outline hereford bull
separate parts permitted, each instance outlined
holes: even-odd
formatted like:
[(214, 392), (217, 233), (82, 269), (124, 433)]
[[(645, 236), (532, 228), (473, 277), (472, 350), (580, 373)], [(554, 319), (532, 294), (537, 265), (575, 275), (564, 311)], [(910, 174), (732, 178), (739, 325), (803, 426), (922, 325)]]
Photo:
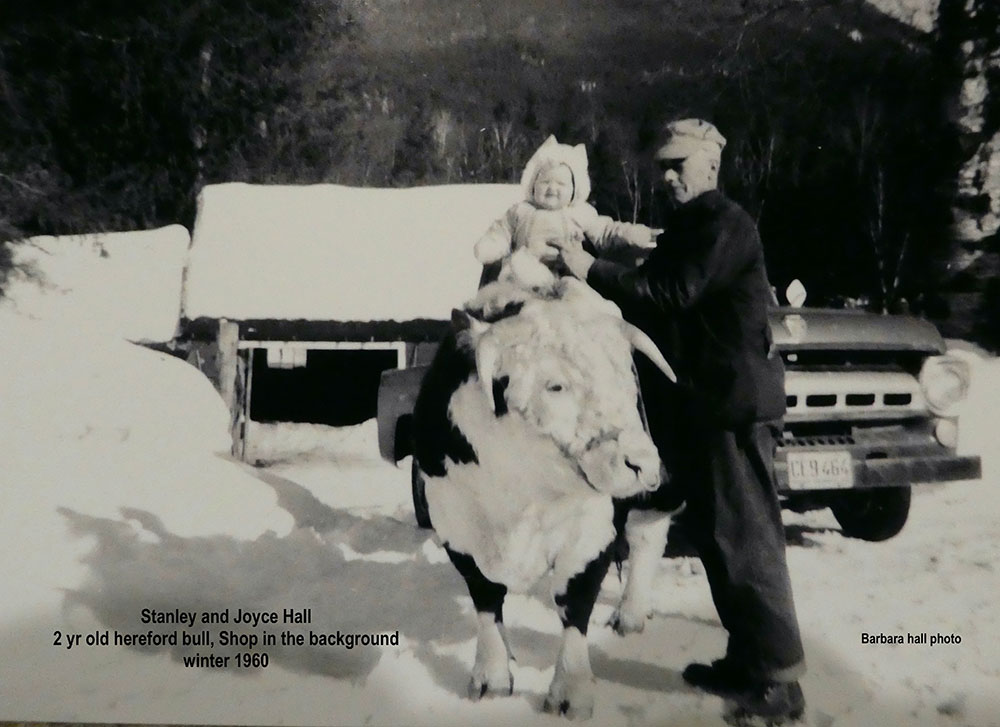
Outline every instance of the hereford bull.
[[(502, 604), (508, 591), (524, 592), (545, 575), (551, 575), (554, 599), (563, 625), (563, 640), (544, 709), (583, 719), (592, 715), (594, 682), (586, 638), (589, 619), (612, 557), (615, 538), (614, 501), (655, 491), (662, 483), (662, 466), (656, 448), (644, 429), (632, 365), (633, 348), (647, 356), (672, 380), (674, 374), (649, 337), (620, 318), (617, 309), (575, 281), (565, 280), (549, 295), (536, 295), (498, 283), (486, 286), (468, 310), (453, 315), (453, 332), (445, 338), (424, 380), (414, 411), (415, 458), (426, 479), (426, 498), (433, 525), (454, 565), (465, 579), (477, 613), (478, 641), (469, 690), (470, 698), (512, 693), (511, 656), (503, 626)], [(632, 583), (636, 575), (647, 578), (662, 554), (668, 518), (629, 518), (627, 537), (634, 561), (624, 598), (612, 621), (620, 632), (640, 629), (648, 606)]]

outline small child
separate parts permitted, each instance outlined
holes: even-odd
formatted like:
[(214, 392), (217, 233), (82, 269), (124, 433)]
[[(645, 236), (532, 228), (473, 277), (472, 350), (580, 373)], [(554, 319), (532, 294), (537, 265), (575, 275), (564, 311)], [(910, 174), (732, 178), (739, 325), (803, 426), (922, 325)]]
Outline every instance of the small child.
[(655, 244), (656, 231), (644, 225), (614, 221), (609, 217), (599, 215), (595, 208), (586, 202), (590, 192), (586, 150), (582, 144), (574, 146), (558, 143), (554, 136), (549, 136), (528, 162), (521, 178), (525, 199), (511, 207), (504, 216), (495, 221), (475, 245), (474, 252), (478, 261), (485, 265), (501, 261), (499, 280), (531, 287), (551, 286), (558, 277), (558, 251), (548, 245), (549, 240), (587, 240), (599, 251), (618, 245), (626, 245), (639, 248), (652, 248)]

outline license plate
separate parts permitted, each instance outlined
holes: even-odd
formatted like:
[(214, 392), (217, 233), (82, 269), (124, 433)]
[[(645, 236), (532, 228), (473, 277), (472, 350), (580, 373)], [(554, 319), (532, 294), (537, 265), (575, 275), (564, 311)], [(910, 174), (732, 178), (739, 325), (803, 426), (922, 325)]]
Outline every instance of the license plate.
[(806, 452), (788, 452), (787, 457), (787, 465), (788, 485), (790, 489), (842, 489), (854, 487), (852, 455), (847, 451), (808, 451)]

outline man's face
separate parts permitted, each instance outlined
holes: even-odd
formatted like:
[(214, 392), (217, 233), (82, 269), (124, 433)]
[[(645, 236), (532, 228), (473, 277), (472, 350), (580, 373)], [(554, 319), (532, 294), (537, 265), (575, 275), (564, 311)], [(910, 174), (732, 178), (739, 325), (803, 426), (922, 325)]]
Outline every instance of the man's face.
[(684, 158), (678, 159), (658, 159), (664, 185), (675, 201), (681, 204), (685, 203), (704, 193), (717, 187), (718, 161), (710, 155), (703, 153), (694, 153)]
[(568, 205), (572, 199), (573, 191), (573, 179), (571, 171), (567, 166), (560, 164), (544, 170), (537, 176), (532, 189), (532, 195), (535, 202), (539, 207), (549, 210), (558, 210)]

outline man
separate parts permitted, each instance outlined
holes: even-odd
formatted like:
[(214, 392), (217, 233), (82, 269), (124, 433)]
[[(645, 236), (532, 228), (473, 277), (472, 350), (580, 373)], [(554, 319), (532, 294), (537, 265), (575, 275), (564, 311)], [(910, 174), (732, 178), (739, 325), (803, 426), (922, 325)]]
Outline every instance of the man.
[(689, 664), (682, 675), (691, 685), (735, 701), (741, 713), (766, 717), (773, 723), (802, 716), (805, 701), (797, 679), (805, 671), (804, 658), (785, 556), (785, 540), (773, 471), (775, 440), (785, 408), (783, 364), (772, 345), (766, 309), (773, 298), (766, 275), (763, 251), (755, 225), (745, 211), (716, 190), (724, 138), (712, 124), (693, 118), (667, 124), (655, 156), (675, 205), (666, 218), (664, 231), (646, 262), (636, 269), (595, 258), (576, 243), (557, 244), (568, 271), (620, 306), (626, 318), (647, 332), (668, 355), (681, 378), (679, 386), (670, 387), (636, 361), (651, 433), (688, 502), (685, 527), (703, 562), (719, 617), (729, 635), (726, 656), (710, 664)]

